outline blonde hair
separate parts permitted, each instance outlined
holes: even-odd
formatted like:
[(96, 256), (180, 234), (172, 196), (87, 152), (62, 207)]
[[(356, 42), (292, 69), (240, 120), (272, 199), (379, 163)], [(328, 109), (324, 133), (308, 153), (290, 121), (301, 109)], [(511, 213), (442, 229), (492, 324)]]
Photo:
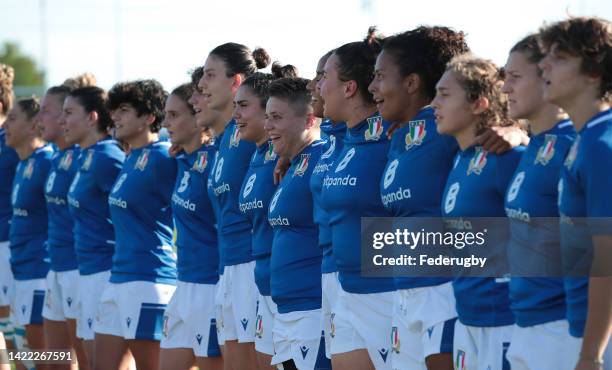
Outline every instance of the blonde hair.
[(61, 85), (68, 87), (71, 91), (79, 88), (92, 86), (96, 86), (97, 82), (95, 75), (88, 72), (83, 73), (67, 79)]
[(0, 103), (2, 103), (2, 110), (0, 111), (0, 115), (6, 115), (12, 107), (14, 99), (13, 92), (14, 69), (10, 66), (5, 64), (0, 63)]
[(471, 103), (481, 98), (487, 98), (490, 107), (480, 114), (476, 129), (478, 135), (488, 128), (495, 126), (511, 126), (519, 124), (508, 117), (508, 103), (507, 96), (501, 92), (504, 80), (504, 75), (503, 71), (495, 65), (492, 61), (477, 57), (469, 53), (454, 57), (447, 66), (446, 71), (452, 72), (459, 84), (466, 94), (467, 100)]

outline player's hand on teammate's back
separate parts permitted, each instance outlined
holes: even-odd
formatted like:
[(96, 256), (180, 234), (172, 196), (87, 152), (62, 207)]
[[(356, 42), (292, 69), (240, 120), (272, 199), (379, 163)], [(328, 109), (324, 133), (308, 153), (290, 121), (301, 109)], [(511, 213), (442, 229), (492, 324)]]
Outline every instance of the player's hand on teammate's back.
[(527, 145), (529, 142), (529, 138), (523, 130), (515, 126), (505, 126), (507, 127), (496, 126), (488, 129), (482, 134), (476, 137), (476, 143), (480, 145), (489, 152), (497, 154), (501, 154), (515, 147), (522, 145)]

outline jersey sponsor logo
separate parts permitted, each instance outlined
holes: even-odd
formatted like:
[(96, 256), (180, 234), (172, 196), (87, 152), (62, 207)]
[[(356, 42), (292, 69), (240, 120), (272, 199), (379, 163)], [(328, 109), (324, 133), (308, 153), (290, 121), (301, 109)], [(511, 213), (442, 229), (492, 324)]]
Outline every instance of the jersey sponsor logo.
[(293, 177), (298, 176), (303, 176), (306, 171), (307, 171), (309, 163), (310, 157), (310, 153), (306, 153), (308, 154), (302, 154), (300, 155), (300, 159), (293, 173)]
[(196, 336), (196, 340), (198, 343), (198, 345), (202, 345), (201, 344), (203, 337), (202, 335), (198, 333)]
[(389, 352), (388, 349), (384, 348), (382, 348), (378, 350), (379, 353), (384, 362), (386, 363), (387, 357)]
[(445, 213), (449, 214), (453, 211), (455, 206), (456, 202), (457, 195), (460, 189), (460, 185), (457, 181), (449, 187), (444, 204)]
[(329, 163), (318, 163), (313, 170), (313, 175), (322, 173), (326, 173), (333, 165), (333, 162)]
[(190, 211), (196, 211), (196, 205), (189, 200), (190, 199), (184, 199), (177, 195), (179, 194), (173, 193), (172, 198), (173, 203), (177, 205)]
[(279, 188), (273, 197), (271, 202), (270, 205), (269, 211), (272, 212), (273, 212), (276, 206), (281, 193), (282, 193), (283, 188)]
[(183, 174), (179, 187), (177, 190), (178, 193), (181, 193), (185, 191), (189, 185), (190, 175), (189, 171), (184, 171)]
[(83, 163), (81, 167), (82, 170), (87, 171), (91, 166), (93, 159), (94, 151), (93, 149), (89, 149), (87, 152), (85, 161)]
[(34, 169), (35, 160), (33, 158), (28, 160), (27, 164), (22, 176), (25, 179), (31, 179), (32, 175), (33, 175)]
[(399, 355), (400, 351), (400, 342), (398, 329), (395, 325), (394, 327), (392, 327), (391, 335), (392, 347), (392, 351)]
[(48, 177), (45, 188), (46, 193), (50, 193), (53, 189), (54, 183), (56, 176), (56, 172), (54, 171), (52, 171)]
[(257, 177), (255, 173), (254, 173), (248, 179), (243, 192), (243, 197), (245, 198), (251, 193), (252, 189)]
[(73, 151), (71, 150), (67, 150), (62, 157), (59, 164), (59, 168), (65, 170), (69, 170), (72, 164), (73, 160)]
[(396, 171), (399, 164), (399, 160), (395, 158), (390, 164), (385, 173), (385, 175), (383, 183), (384, 189), (386, 189), (393, 183), (395, 176)]
[(274, 151), (273, 145), (272, 142), (269, 142), (269, 145), (264, 157), (264, 163), (275, 160), (277, 158), (277, 154)]
[(524, 222), (530, 222), (530, 217), (529, 213), (525, 212), (520, 208), (519, 209), (509, 208), (505, 208), (505, 211), (508, 218), (510, 218)]
[(205, 152), (198, 152), (197, 158), (192, 167), (192, 169), (201, 173), (203, 173), (207, 165), (208, 161), (208, 152), (203, 151)]
[(223, 168), (224, 162), (224, 158), (222, 157), (221, 156), (218, 160), (218, 161), (215, 168), (215, 172), (214, 176), (215, 182), (218, 182), (220, 180)]
[(114, 185), (112, 189), (112, 193), (114, 193), (118, 191), (121, 187), (125, 181), (128, 175), (125, 173), (121, 175)]
[(564, 166), (569, 169), (571, 168), (577, 156), (581, 136), (577, 136), (570, 149), (568, 153), (564, 162)]
[(465, 351), (461, 350), (458, 350), (455, 362), (455, 369), (458, 370), (465, 370), (465, 358), (466, 354)]
[(261, 200), (255, 199), (254, 200), (244, 203), (239, 203), (239, 208), (242, 213), (247, 213), (245, 212), (251, 210), (256, 209), (260, 209), (264, 208), (263, 203)]
[(237, 125), (235, 125), (234, 124), (232, 133), (230, 137), (229, 147), (230, 149), (233, 147), (238, 147), (240, 142), (240, 138), (239, 131)]
[(536, 156), (534, 164), (540, 164), (544, 166), (547, 165), (554, 155), (555, 151), (554, 147), (557, 139), (556, 135), (545, 134), (545, 140), (542, 146), (540, 147)]
[(516, 175), (511, 185), (508, 190), (507, 195), (507, 201), (510, 202), (514, 201), (517, 197), (521, 186), (525, 178), (525, 173), (526, 172), (522, 171), (517, 174)]
[(74, 192), (77, 186), (78, 182), (80, 178), (80, 172), (77, 172), (70, 186), (69, 191), (70, 193)]
[(243, 328), (243, 330), (245, 330), (246, 332), (249, 320), (245, 318), (244, 318), (240, 321)]
[(16, 184), (13, 189), (11, 196), (11, 202), (13, 206), (14, 207), (17, 202), (19, 190), (20, 188), (20, 184)]
[(477, 147), (474, 155), (470, 161), (469, 166), (467, 171), (467, 175), (473, 174), (480, 175), (487, 162), (487, 156), (488, 152), (481, 147)]
[(406, 150), (408, 150), (415, 146), (421, 145), (426, 135), (426, 124), (425, 120), (419, 120), (415, 121), (409, 121), (409, 128), (408, 132), (405, 137)]
[(385, 207), (391, 203), (398, 201), (409, 199), (411, 198), (411, 193), (410, 189), (405, 189), (401, 186), (399, 189), (394, 192), (382, 195), (381, 198), (382, 203)]
[(557, 206), (560, 207), (561, 205), (563, 189), (563, 178), (560, 178), (557, 187), (558, 193), (557, 202)]
[(335, 170), (335, 173), (342, 172), (340, 171), (344, 170), (356, 153), (355, 148), (350, 148), (352, 149), (349, 149), (344, 157), (338, 165)]
[(336, 145), (336, 138), (334, 135), (330, 135), (329, 138), (329, 147), (327, 151), (321, 156), (321, 159), (326, 159), (330, 157), (334, 153)]
[(365, 132), (365, 141), (378, 141), (380, 138), (384, 130), (383, 126), (382, 117), (380, 116), (373, 117), (367, 118), (368, 128)]
[(307, 346), (303, 345), (300, 348), (300, 349), (303, 359), (305, 359), (309, 351), (309, 348)]
[(139, 169), (140, 171), (144, 171), (147, 165), (150, 151), (149, 149), (144, 149), (138, 158), (134, 167), (135, 169)]

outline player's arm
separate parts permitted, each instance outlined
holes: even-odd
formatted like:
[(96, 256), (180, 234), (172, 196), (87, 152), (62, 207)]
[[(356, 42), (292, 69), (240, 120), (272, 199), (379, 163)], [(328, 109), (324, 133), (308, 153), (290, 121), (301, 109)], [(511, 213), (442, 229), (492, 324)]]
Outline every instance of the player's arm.
[(512, 148), (522, 145), (528, 145), (530, 139), (523, 127), (518, 125), (512, 126), (495, 126), (488, 129), (476, 138), (477, 143), (483, 147), (486, 150), (493, 153), (500, 154), (506, 152)]

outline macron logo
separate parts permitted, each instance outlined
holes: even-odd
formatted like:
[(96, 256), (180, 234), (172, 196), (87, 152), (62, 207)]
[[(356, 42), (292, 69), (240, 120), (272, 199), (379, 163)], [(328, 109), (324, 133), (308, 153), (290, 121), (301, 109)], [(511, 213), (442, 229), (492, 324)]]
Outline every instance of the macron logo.
[(388, 355), (388, 350), (384, 348), (381, 349), (377, 351), (379, 352), (379, 354), (385, 363)]
[(241, 321), (241, 323), (243, 327), (244, 330), (246, 331), (248, 323), (249, 320), (245, 319), (247, 318), (243, 318)]
[(308, 353), (309, 349), (309, 348), (305, 346), (301, 346), (300, 348), (303, 358), (304, 359), (305, 359)]

